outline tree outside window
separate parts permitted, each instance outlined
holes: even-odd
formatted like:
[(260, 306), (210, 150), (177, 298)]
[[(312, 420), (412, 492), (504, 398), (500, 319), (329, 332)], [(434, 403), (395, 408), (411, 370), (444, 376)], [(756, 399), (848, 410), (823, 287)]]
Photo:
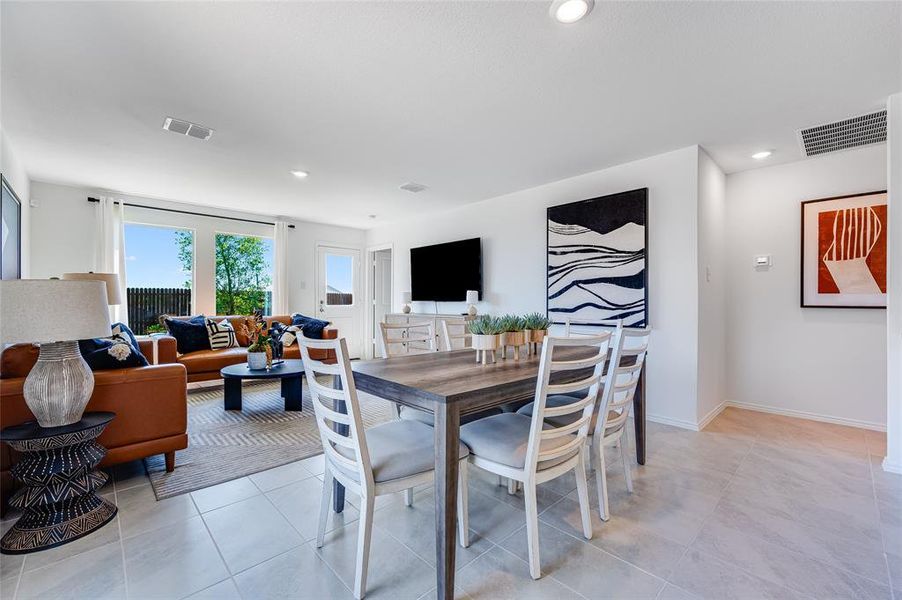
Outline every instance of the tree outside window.
[(224, 315), (250, 314), (259, 309), (268, 315), (271, 311), (273, 247), (270, 239), (229, 234), (215, 234), (216, 310), (217, 314)]

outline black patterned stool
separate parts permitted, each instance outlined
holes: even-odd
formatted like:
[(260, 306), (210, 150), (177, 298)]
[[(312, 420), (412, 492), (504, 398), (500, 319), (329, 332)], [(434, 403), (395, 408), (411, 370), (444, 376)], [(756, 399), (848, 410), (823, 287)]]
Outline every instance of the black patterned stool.
[(106, 449), (95, 441), (116, 414), (111, 412), (86, 412), (79, 422), (65, 426), (44, 429), (34, 421), (3, 429), (0, 433), (0, 441), (7, 443), (15, 450), (23, 454), (19, 462), (12, 467), (11, 475), (24, 486), (11, 496), (10, 505), (23, 511), (23, 515), (0, 540), (0, 553), (7, 554), (29, 553), (62, 545), (87, 535), (111, 521), (117, 512), (117, 506), (94, 493), (106, 483), (108, 476), (95, 468), (106, 454)]

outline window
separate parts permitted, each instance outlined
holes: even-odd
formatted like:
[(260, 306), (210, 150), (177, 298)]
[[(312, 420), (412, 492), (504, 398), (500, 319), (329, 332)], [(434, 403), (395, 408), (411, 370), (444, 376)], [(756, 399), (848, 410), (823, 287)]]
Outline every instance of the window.
[(326, 304), (330, 306), (340, 306), (353, 305), (353, 257), (348, 255), (326, 254), (325, 266), (326, 280)]
[(228, 315), (251, 314), (256, 310), (262, 310), (264, 314), (271, 314), (272, 291), (273, 244), (272, 239), (232, 234), (216, 233), (215, 241), (216, 311), (218, 315)]
[(125, 228), (127, 298), (130, 326), (138, 334), (145, 334), (159, 326), (157, 319), (161, 314), (186, 315), (192, 313), (192, 298), (194, 255), (194, 231), (185, 229), (126, 223)]

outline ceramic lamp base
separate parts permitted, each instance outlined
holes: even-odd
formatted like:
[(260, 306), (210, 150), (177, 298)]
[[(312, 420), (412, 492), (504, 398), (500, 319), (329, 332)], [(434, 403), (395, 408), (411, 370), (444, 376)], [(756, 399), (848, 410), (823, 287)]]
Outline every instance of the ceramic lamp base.
[(57, 427), (71, 424), (80, 420), (93, 391), (94, 379), (92, 372), (81, 355), (76, 341), (41, 344), (39, 358), (25, 380), (23, 394), (26, 403), (41, 427)]

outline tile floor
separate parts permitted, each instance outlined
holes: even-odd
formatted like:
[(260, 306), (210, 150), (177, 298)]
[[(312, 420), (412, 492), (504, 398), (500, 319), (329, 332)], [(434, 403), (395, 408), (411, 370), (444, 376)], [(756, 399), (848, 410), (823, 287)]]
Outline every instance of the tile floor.
[[(902, 476), (886, 474), (880, 467), (886, 436), (875, 432), (727, 408), (703, 433), (650, 423), (648, 465), (633, 468), (635, 493), (625, 493), (621, 465), (613, 452), (609, 464), (612, 519), (606, 524), (594, 517), (594, 538), (587, 542), (581, 537), (573, 476), (544, 485), (539, 499), (543, 578), (533, 582), (528, 573), (522, 497), (495, 486), (490, 477), (472, 474), (470, 503), (471, 547), (458, 551), (458, 595), (462, 598), (647, 598), (651, 599), (728, 598), (893, 598), (902, 600)], [(118, 519), (95, 534), (64, 547), (32, 555), (0, 558), (0, 594), (4, 598), (337, 598), (351, 598), (357, 513), (353, 496), (343, 514), (333, 516), (325, 547), (317, 550), (312, 543), (321, 484), (322, 458), (317, 457), (157, 503), (140, 463), (115, 468), (113, 482), (104, 490), (120, 507)], [(377, 506), (367, 597), (416, 600), (435, 596), (432, 490), (419, 489), (412, 508), (404, 507), (400, 498), (381, 498)]]

